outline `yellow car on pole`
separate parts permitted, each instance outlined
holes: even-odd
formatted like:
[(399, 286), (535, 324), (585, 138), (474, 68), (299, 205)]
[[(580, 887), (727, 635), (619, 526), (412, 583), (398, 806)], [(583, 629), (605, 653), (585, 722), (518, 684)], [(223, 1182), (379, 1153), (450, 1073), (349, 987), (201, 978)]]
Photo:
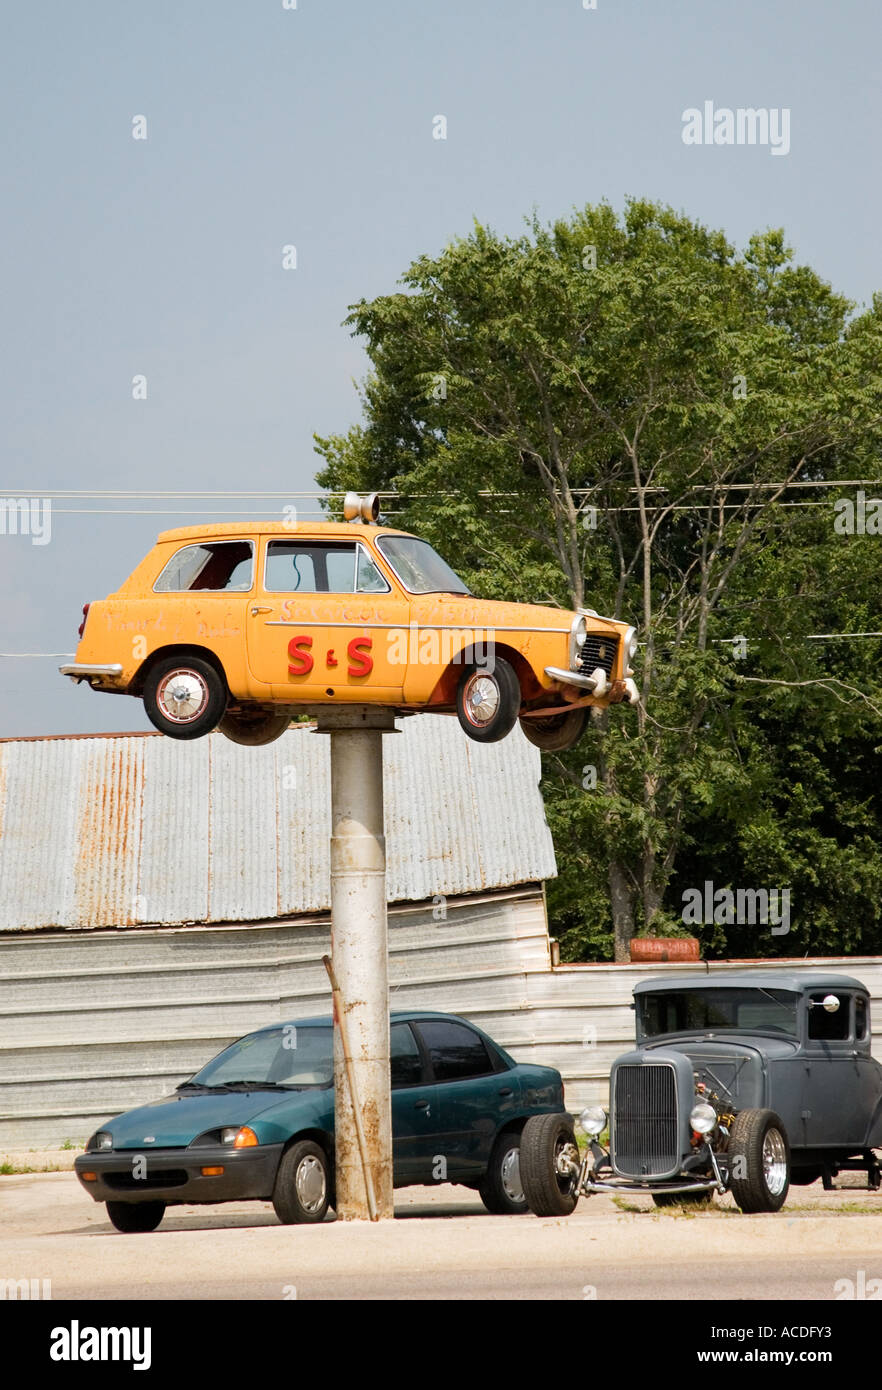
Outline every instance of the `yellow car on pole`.
[(575, 610), (477, 599), (429, 543), (405, 532), (377, 525), (378, 500), (347, 496), (345, 522), (269, 522), (205, 525), (167, 530), (118, 591), (85, 606), (75, 661), (60, 668), (62, 674), (97, 690), (140, 697), (154, 726), (179, 740), (200, 737), (217, 727), (235, 742), (256, 745), (278, 738), (297, 714), (353, 704), (386, 706), (401, 715), (419, 712), (456, 713), (465, 732), (479, 742), (496, 742), (519, 720), (528, 740), (547, 751), (573, 747), (584, 730), (589, 708), (639, 700), (630, 665), (637, 646), (636, 628), (588, 609)]

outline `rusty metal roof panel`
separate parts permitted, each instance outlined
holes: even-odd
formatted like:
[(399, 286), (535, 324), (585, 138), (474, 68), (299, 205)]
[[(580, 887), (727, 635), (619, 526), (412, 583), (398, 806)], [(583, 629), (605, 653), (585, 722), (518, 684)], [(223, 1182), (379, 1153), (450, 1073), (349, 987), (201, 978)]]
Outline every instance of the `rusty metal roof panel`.
[[(329, 738), (302, 725), (266, 748), (242, 748), (217, 735), (190, 743), (152, 735), (11, 741), (0, 742), (0, 930), (54, 926), (89, 927), (259, 920), (323, 910), (329, 906)], [(388, 900), (417, 901), (543, 880), (557, 872), (539, 788), (540, 756), (517, 729), (499, 745), (472, 744), (450, 717), (424, 715), (401, 721), (401, 732), (384, 736)]]

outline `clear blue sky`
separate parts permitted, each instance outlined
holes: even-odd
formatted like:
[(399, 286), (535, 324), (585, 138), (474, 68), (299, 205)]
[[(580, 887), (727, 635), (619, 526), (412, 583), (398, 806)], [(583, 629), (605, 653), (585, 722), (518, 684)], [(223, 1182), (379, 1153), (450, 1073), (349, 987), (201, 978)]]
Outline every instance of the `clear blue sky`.
[[(308, 489), (314, 485), (313, 432), (343, 431), (359, 414), (353, 379), (363, 376), (366, 358), (341, 324), (349, 302), (390, 290), (410, 260), (469, 230), (473, 217), (515, 234), (534, 205), (544, 220), (605, 197), (619, 208), (628, 193), (662, 199), (743, 242), (753, 230), (783, 224), (797, 255), (860, 303), (882, 285), (879, 257), (882, 12), (875, 0), (598, 0), (594, 11), (577, 0), (298, 0), (294, 11), (278, 0), (45, 0), (5, 9), (1, 88), (4, 234), (0, 403), (4, 442), (0, 496), (42, 496), (44, 489)], [(3, 652), (73, 652), (81, 604), (115, 589), (164, 527), (215, 516), (206, 503), (84, 501), (56, 503), (50, 545), (0, 535)], [(147, 728), (139, 703), (99, 696), (58, 676), (54, 659), (0, 659), (0, 736)], [(782, 158), (761, 147), (686, 147), (681, 140), (682, 112), (710, 100), (718, 107), (790, 108), (791, 151)], [(72, 507), (140, 507), (139, 516), (70, 515)], [(132, 401), (134, 374), (147, 375), (147, 401)], [(297, 245), (298, 269), (281, 269), (285, 244)], [(432, 139), (432, 119), (447, 116), (448, 140)], [(131, 139), (136, 115), (147, 117), (147, 141)]]

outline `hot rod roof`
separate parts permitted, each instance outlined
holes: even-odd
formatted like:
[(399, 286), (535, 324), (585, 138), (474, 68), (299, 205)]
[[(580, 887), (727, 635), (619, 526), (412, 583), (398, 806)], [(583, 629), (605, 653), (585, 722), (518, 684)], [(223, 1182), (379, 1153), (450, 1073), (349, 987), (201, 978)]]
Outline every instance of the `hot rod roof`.
[(781, 969), (771, 970), (756, 969), (739, 971), (671, 976), (641, 980), (634, 985), (634, 993), (714, 988), (760, 988), (804, 992), (825, 989), (852, 989), (868, 993), (866, 986), (852, 976), (825, 972), (798, 972)]

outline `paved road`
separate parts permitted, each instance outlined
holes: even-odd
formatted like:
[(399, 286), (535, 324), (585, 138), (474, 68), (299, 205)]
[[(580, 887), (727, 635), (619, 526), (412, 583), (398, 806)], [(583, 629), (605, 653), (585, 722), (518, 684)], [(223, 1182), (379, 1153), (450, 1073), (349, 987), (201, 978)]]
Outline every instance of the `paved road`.
[(157, 1233), (123, 1236), (112, 1229), (102, 1208), (90, 1201), (69, 1172), (0, 1177), (0, 1278), (51, 1279), (52, 1299), (420, 1299), (551, 1300), (780, 1299), (833, 1300), (837, 1281), (882, 1278), (882, 1196), (858, 1190), (824, 1193), (820, 1187), (795, 1191), (784, 1212), (772, 1216), (742, 1217), (727, 1196), (713, 1213), (687, 1216), (656, 1211), (646, 1198), (629, 1202), (625, 1212), (604, 1196), (581, 1202), (572, 1218), (552, 1220), (489, 1217), (471, 1192), (454, 1188), (407, 1190), (396, 1197), (397, 1220), (377, 1226), (328, 1220), (319, 1227), (280, 1227), (268, 1203), (170, 1209)]

